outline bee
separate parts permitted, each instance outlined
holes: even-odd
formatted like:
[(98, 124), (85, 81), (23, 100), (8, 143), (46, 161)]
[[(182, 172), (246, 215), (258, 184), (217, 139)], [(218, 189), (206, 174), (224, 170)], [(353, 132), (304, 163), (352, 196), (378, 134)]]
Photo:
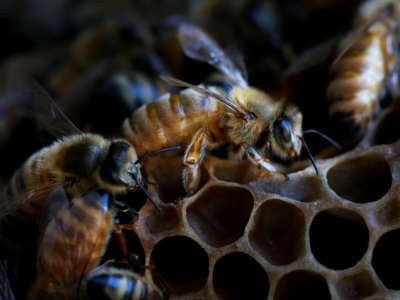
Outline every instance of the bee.
[[(105, 78), (95, 84), (93, 91), (90, 95), (86, 111), (90, 110), (94, 117), (89, 117), (88, 124), (92, 130), (109, 133), (111, 130), (119, 128), (124, 119), (134, 110), (144, 104), (150, 103), (156, 99), (165, 91), (159, 79), (148, 75), (143, 72), (134, 72), (127, 69), (122, 69), (106, 75)], [(102, 116), (111, 115), (114, 117), (105, 125)]]
[[(157, 74), (169, 74), (167, 68), (152, 46), (153, 39), (147, 29), (138, 24), (126, 21), (108, 23), (93, 27), (83, 32), (72, 45), (71, 62), (66, 63), (50, 75), (49, 84), (51, 90), (62, 96), (67, 106), (74, 102), (78, 103), (77, 108), (81, 117), (76, 117), (83, 120), (83, 128), (107, 134), (116, 132), (125, 118), (135, 109), (141, 105), (156, 99), (165, 91)], [(103, 119), (109, 115), (113, 115), (105, 125)]]
[(120, 262), (118, 267), (114, 260), (110, 260), (96, 268), (89, 273), (81, 285), (80, 299), (88, 299), (121, 300), (126, 299), (137, 300), (166, 299), (164, 295), (159, 290), (149, 283), (147, 283), (143, 277), (135, 272), (130, 270), (128, 264), (122, 267)]
[(196, 86), (177, 79), (163, 77), (167, 82), (187, 88), (179, 93), (165, 94), (156, 101), (141, 107), (123, 122), (124, 135), (134, 146), (139, 155), (158, 148), (173, 145), (178, 145), (186, 148), (183, 159), (184, 168), (183, 173), (183, 184), (187, 193), (191, 194), (197, 189), (200, 179), (200, 167), (206, 151), (226, 143), (231, 144), (236, 151), (233, 156), (240, 157), (245, 153), (252, 163), (263, 168), (269, 173), (279, 173), (278, 169), (270, 163), (270, 159), (292, 160), (299, 157), (303, 145), (302, 114), (298, 108), (292, 104), (274, 99), (264, 92), (249, 86), (244, 71), (237, 67), (213, 39), (197, 27), (189, 24), (182, 24), (179, 29), (179, 38), (186, 55), (194, 59), (206, 62), (214, 66), (229, 79), (220, 86)]
[[(69, 196), (77, 196), (85, 194), (91, 191), (100, 189), (105, 190), (112, 194), (118, 194), (141, 188), (147, 196), (151, 198), (142, 183), (141, 163), (144, 158), (152, 154), (172, 149), (161, 149), (138, 158), (135, 148), (127, 140), (118, 138), (106, 139), (100, 135), (81, 132), (68, 118), (45, 91), (41, 87), (37, 86), (32, 96), (44, 107), (38, 117), (55, 135), (63, 137), (49, 146), (43, 148), (30, 156), (25, 162), (14, 174), (4, 193), (0, 206), (0, 217), (4, 217), (19, 208), (17, 212), (21, 220), (28, 221), (40, 217), (43, 207), (48, 195), (54, 188), (63, 187)], [(162, 211), (157, 203), (151, 199), (157, 210)]]
[(368, 1), (360, 7), (353, 31), (339, 43), (337, 55), (331, 66), (331, 78), (327, 88), (328, 110), (329, 116), (335, 124), (340, 126), (339, 131), (349, 133), (343, 138), (357, 138), (363, 136), (367, 127), (377, 110), (380, 99), (388, 88), (394, 98), (399, 95), (398, 88), (398, 31), (398, 24), (400, 9), (400, 2), (393, 0), (386, 0), (382, 1)]
[[(81, 280), (98, 264), (106, 248), (112, 228), (114, 216), (111, 197), (107, 191), (97, 190), (74, 198), (69, 201), (63, 189), (59, 189), (58, 199), (65, 200), (58, 204), (58, 212), (54, 215), (50, 215), (49, 222), (44, 227), (44, 231), (38, 248), (36, 278), (31, 290), (30, 299), (74, 299), (78, 297)], [(48, 210), (54, 213), (54, 209)]]

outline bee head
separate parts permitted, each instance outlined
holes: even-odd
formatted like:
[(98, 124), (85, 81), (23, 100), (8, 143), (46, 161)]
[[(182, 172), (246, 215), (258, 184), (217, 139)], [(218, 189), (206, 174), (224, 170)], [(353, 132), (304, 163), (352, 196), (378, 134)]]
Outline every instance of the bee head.
[(301, 139), (299, 139), (299, 136), (302, 136), (302, 116), (300, 112), (296, 107), (292, 106), (287, 106), (278, 116), (273, 122), (270, 131), (270, 136), (269, 140), (270, 144), (270, 149), (273, 153), (275, 155), (284, 160), (291, 159), (295, 159), (300, 156), (302, 145)]
[(130, 143), (125, 140), (115, 140), (112, 141), (105, 159), (100, 168), (100, 177), (106, 184), (118, 189), (126, 190), (132, 188), (137, 187), (137, 183), (135, 179), (130, 173), (134, 172), (137, 178), (141, 178), (140, 165), (136, 164), (137, 156), (135, 149)]

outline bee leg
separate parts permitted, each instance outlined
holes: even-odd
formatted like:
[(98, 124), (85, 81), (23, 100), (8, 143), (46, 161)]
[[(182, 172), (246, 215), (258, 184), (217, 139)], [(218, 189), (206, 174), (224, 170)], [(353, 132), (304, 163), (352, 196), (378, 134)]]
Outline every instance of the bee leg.
[(279, 171), (276, 167), (271, 164), (268, 158), (264, 158), (258, 153), (256, 149), (250, 145), (246, 143), (241, 143), (240, 145), (246, 154), (250, 162), (251, 162), (255, 165), (264, 169), (269, 173), (276, 173), (280, 174), (286, 178), (284, 179), (288, 179), (288, 175), (286, 173)]
[(197, 189), (199, 185), (201, 176), (200, 167), (205, 155), (206, 148), (209, 143), (208, 136), (208, 128), (200, 128), (196, 133), (192, 139), (185, 152), (183, 160), (184, 167), (183, 172), (183, 185), (186, 192), (190, 195), (194, 193)]
[(133, 253), (129, 253), (128, 247), (127, 244), (125, 237), (123, 233), (123, 229), (125, 229), (125, 226), (115, 222), (114, 225), (113, 233), (117, 244), (122, 256), (134, 270), (139, 270), (139, 272), (144, 273), (145, 269), (143, 265), (140, 261), (139, 256)]
[(122, 231), (123, 229), (123, 225), (121, 225), (118, 223), (114, 223), (114, 228), (113, 233), (114, 235), (120, 251), (121, 253), (125, 258), (128, 257), (128, 249), (126, 241)]

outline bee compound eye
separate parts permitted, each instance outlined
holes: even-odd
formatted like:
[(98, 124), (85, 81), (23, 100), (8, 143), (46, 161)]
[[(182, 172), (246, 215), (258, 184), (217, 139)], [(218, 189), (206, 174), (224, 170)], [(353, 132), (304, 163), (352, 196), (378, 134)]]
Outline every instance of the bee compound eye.
[(276, 138), (283, 143), (287, 143), (290, 142), (291, 138), (291, 129), (292, 125), (290, 121), (285, 119), (279, 119), (276, 124), (276, 125), (274, 129)]

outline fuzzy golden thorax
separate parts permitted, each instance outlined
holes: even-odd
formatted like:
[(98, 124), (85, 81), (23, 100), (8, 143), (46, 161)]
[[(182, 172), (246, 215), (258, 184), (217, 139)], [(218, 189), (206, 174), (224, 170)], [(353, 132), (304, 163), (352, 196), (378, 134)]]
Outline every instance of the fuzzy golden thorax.
[(252, 113), (256, 116), (251, 119), (245, 120), (237, 115), (233, 112), (227, 112), (222, 119), (222, 127), (226, 129), (226, 133), (230, 141), (234, 144), (238, 145), (244, 142), (255, 147), (259, 151), (265, 153), (267, 157), (271, 151), (273, 155), (283, 159), (294, 159), (300, 155), (302, 145), (299, 136), (302, 136), (302, 116), (299, 110), (294, 106), (274, 99), (263, 92), (253, 88), (234, 87), (229, 95), (230, 99), (242, 107), (247, 112)]

